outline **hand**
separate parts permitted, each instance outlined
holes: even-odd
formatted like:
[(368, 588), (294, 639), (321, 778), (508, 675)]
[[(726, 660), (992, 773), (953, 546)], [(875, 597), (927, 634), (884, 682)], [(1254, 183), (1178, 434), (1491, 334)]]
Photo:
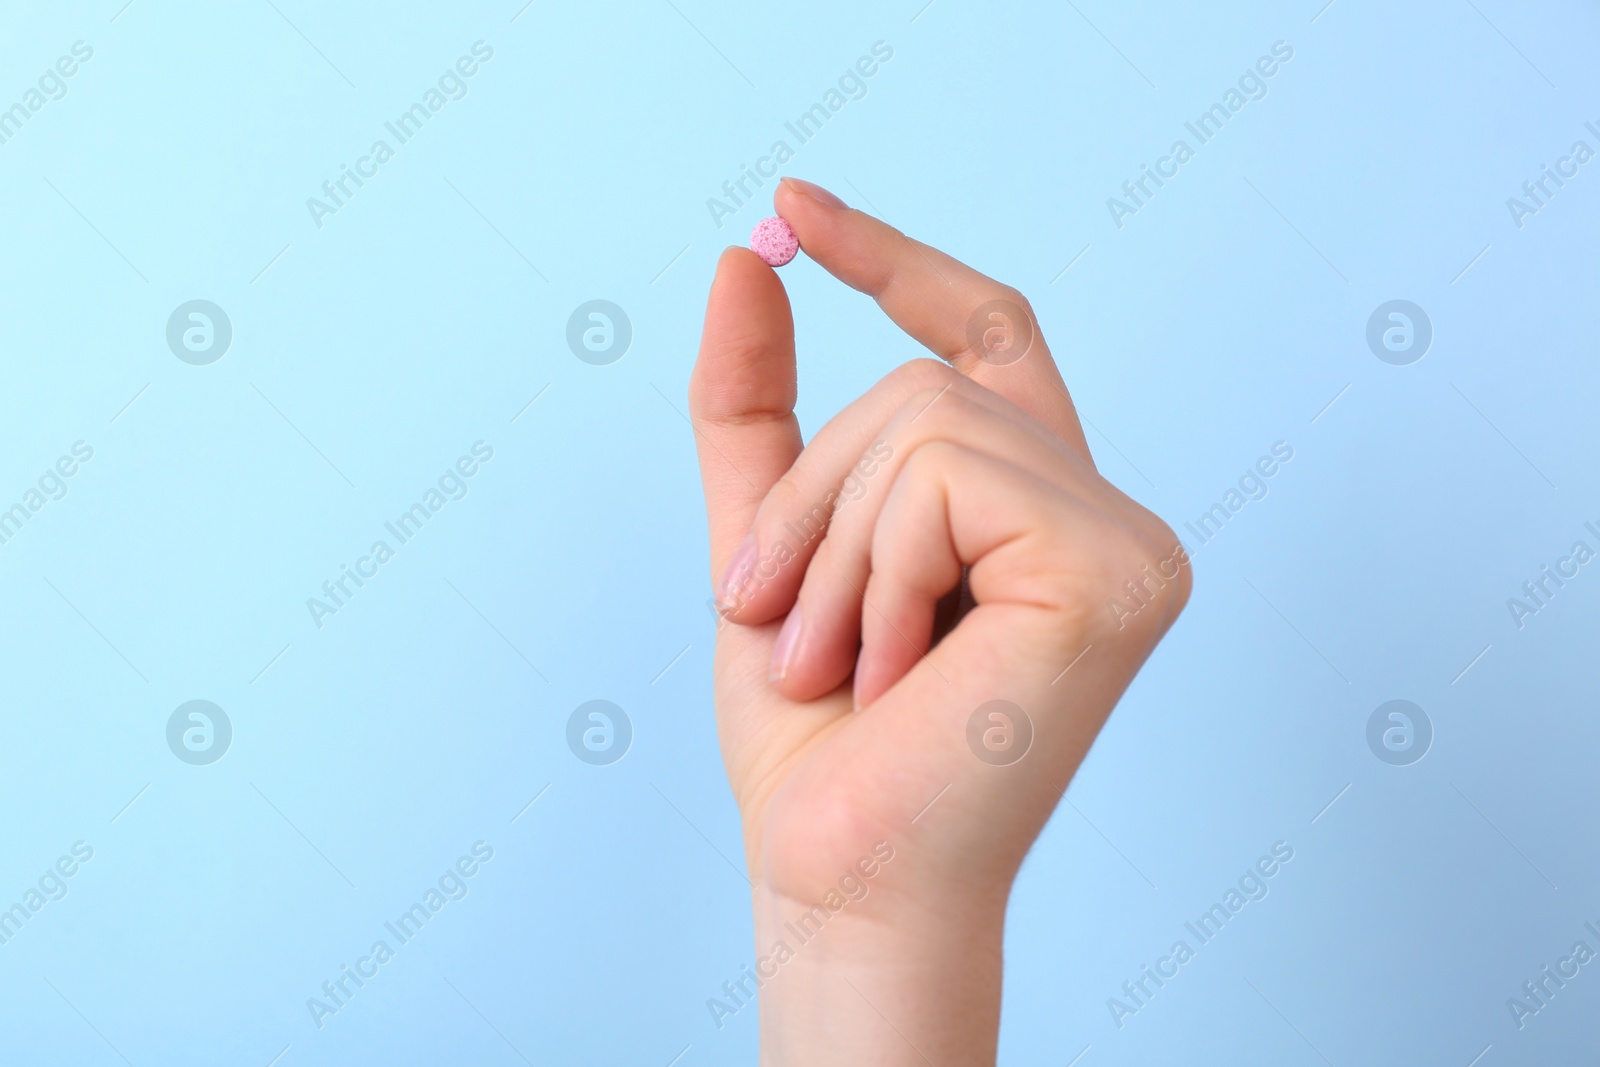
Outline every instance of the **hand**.
[[(718, 264), (689, 395), (708, 508), (712, 570), (725, 617), (716, 648), (715, 707), (727, 772), (740, 812), (755, 904), (763, 1063), (993, 1063), (999, 1014), (1000, 954), (1006, 900), (1017, 869), (1118, 698), (1189, 598), (1189, 562), (1171, 529), (1097, 474), (1071, 401), (1025, 297), (807, 184), (785, 178), (774, 200), (809, 256), (846, 284), (871, 295), (897, 325), (947, 362), (915, 359), (888, 375), (803, 445), (795, 417), (796, 361), (791, 310), (779, 277), (749, 250), (730, 248)], [(936, 616), (962, 594), (971, 608), (936, 642)]]

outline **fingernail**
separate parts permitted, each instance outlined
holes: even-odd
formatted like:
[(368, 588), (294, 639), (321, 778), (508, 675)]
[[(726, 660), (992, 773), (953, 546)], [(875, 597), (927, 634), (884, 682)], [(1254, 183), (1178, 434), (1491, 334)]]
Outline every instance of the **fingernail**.
[(786, 678), (797, 648), (802, 627), (802, 612), (800, 604), (796, 602), (781, 629), (773, 647), (771, 664), (769, 670), (769, 682), (781, 682)]
[(783, 177), (781, 182), (795, 192), (815, 200), (827, 206), (837, 208), (846, 208), (848, 205), (834, 194), (819, 186), (801, 179), (790, 177)]
[(724, 573), (718, 594), (719, 610), (726, 612), (735, 610), (743, 605), (742, 597), (753, 571), (758, 550), (755, 534), (750, 534), (741, 543), (735, 551)]

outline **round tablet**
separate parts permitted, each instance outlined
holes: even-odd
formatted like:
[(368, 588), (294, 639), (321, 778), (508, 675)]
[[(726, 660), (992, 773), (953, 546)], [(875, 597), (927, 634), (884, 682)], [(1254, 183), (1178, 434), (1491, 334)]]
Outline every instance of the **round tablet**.
[(799, 240), (791, 227), (783, 218), (775, 216), (763, 219), (754, 226), (750, 240), (750, 247), (764, 262), (773, 267), (783, 266), (793, 260), (799, 249)]

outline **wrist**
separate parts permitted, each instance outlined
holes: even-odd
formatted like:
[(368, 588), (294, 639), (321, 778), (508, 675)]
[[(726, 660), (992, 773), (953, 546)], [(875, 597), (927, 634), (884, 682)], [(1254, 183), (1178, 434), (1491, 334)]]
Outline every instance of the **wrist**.
[(818, 900), (793, 899), (758, 883), (753, 892), (755, 959), (734, 992), (748, 1003), (749, 992), (758, 992), (763, 1067), (866, 1064), (993, 1063), (999, 1023), (1006, 886), (983, 892), (960, 891), (934, 896), (899, 892), (891, 861), (872, 880), (846, 873), (836, 891), (820, 893)]

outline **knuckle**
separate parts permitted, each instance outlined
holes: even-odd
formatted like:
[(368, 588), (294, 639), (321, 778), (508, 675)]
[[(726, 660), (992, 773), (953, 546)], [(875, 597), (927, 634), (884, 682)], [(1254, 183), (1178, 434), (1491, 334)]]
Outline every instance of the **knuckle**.
[(904, 363), (892, 370), (883, 380), (898, 394), (904, 395), (926, 390), (938, 391), (950, 385), (961, 377), (952, 367), (938, 360), (922, 357)]
[(1032, 320), (1036, 320), (1033, 307), (1025, 294), (1013, 286), (1003, 283), (999, 283), (995, 298), (1004, 300), (1017, 305)]
[(1187, 603), (1192, 589), (1191, 565), (1186, 551), (1170, 526), (1141, 507), (1137, 516), (1125, 525), (1123, 534), (1106, 553), (1106, 564), (1101, 570), (1106, 618), (1117, 631), (1134, 631), (1145, 636), (1162, 632), (1174, 621)]
[(977, 306), (990, 308), (998, 304), (1009, 304), (1023, 314), (1030, 324), (1037, 325), (1037, 317), (1033, 307), (1027, 296), (1020, 290), (1011, 285), (999, 282), (993, 282), (976, 295), (982, 298)]
[(1021, 291), (1010, 285), (992, 282), (973, 295), (977, 302), (966, 314), (964, 328), (958, 337), (952, 337), (950, 358), (965, 369), (965, 360), (975, 360), (1005, 364), (1023, 358), (1042, 337), (1037, 316), (1030, 301)]
[[(803, 483), (792, 470), (780, 477), (770, 490), (761, 510), (765, 536), (762, 541), (772, 541), (771, 549), (776, 551), (781, 543), (799, 555), (825, 533), (832, 516), (831, 502), (818, 490)], [(790, 540), (796, 541), (793, 545), (786, 544)]]
[(801, 507), (802, 487), (792, 468), (781, 476), (769, 489), (760, 508), (760, 519), (769, 525), (778, 521), (780, 517), (785, 518)]
[(918, 435), (927, 436), (949, 428), (952, 423), (961, 421), (971, 410), (972, 402), (955, 383), (948, 383), (940, 387), (920, 389), (907, 396), (889, 424), (889, 431), (897, 437), (912, 438)]
[(961, 447), (945, 440), (935, 439), (921, 442), (912, 447), (903, 462), (902, 477), (914, 480), (931, 478), (951, 468), (965, 452)]
[(892, 422), (898, 427), (917, 419), (919, 414), (926, 411), (946, 392), (946, 388), (922, 388), (906, 396), (900, 408)]
[(863, 568), (866, 546), (857, 546), (841, 530), (838, 535), (824, 537), (818, 544), (801, 579), (796, 601), (804, 604), (808, 616), (813, 619), (831, 617), (855, 596), (866, 576), (859, 573)]
[(1036, 580), (1040, 595), (1056, 608), (1051, 632), (1062, 641), (1082, 640), (1085, 632), (1101, 634), (1108, 640), (1154, 641), (1172, 624), (1187, 602), (1192, 588), (1191, 568), (1186, 550), (1166, 525), (1157, 517), (1100, 512), (1087, 527), (1078, 522), (1051, 530), (1043, 564)]

